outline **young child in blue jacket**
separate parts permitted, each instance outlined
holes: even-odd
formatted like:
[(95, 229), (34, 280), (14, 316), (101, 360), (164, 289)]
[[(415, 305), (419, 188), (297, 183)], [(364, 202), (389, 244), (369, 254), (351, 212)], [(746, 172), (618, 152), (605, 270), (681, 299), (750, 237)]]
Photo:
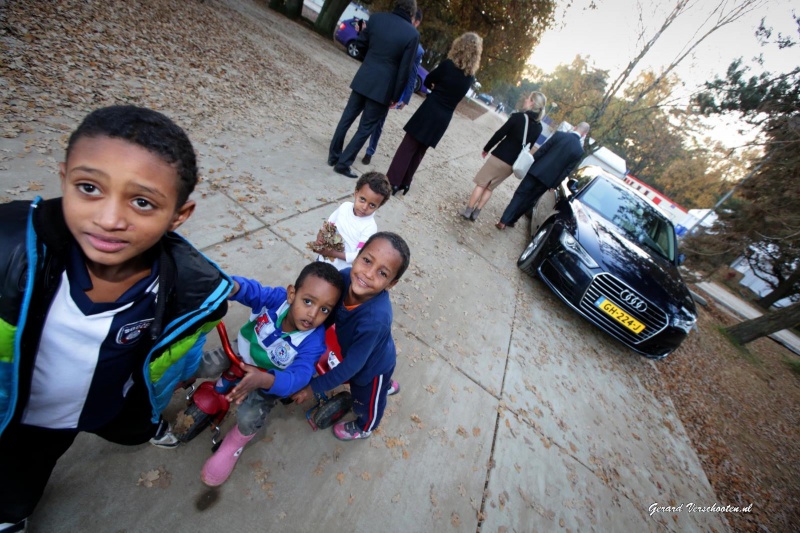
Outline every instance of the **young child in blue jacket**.
[(389, 232), (380, 232), (371, 236), (354, 261), (352, 268), (340, 271), (345, 283), (345, 292), (336, 310), (335, 324), (338, 339), (344, 360), (328, 372), (311, 380), (310, 384), (291, 397), (300, 404), (316, 393), (322, 393), (349, 381), (356, 420), (336, 423), (333, 427), (334, 435), (341, 440), (367, 439), (380, 423), (386, 404), (386, 396), (399, 392), (399, 384), (391, 379), (396, 365), (396, 350), (391, 331), (393, 316), (388, 290), (394, 287), (410, 264), (410, 249), (399, 235)]
[[(228, 394), (227, 399), (239, 405), (236, 412), (237, 424), (228, 433), (216, 453), (208, 459), (202, 470), (202, 482), (213, 487), (223, 484), (231, 474), (245, 446), (265, 423), (268, 414), (277, 401), (292, 394), (307, 385), (313, 374), (315, 364), (325, 349), (324, 321), (333, 314), (336, 305), (344, 291), (344, 283), (338, 270), (328, 263), (316, 262), (303, 267), (294, 285), (286, 287), (265, 287), (251, 279), (233, 276), (234, 288), (229, 298), (251, 308), (250, 320), (239, 330), (238, 349), (245, 375)], [(198, 373), (199, 377), (217, 377), (228, 365), (227, 356), (216, 360), (211, 355), (221, 353), (213, 350), (205, 355)]]
[(56, 462), (70, 447), (79, 432), (91, 432), (117, 444), (142, 444), (168, 426), (158, 423), (177, 383), (192, 376), (198, 367), (206, 334), (225, 314), (232, 282), (222, 271), (174, 231), (192, 215), (196, 205), (189, 197), (199, 179), (195, 153), (187, 134), (162, 113), (134, 106), (112, 106), (91, 112), (71, 135), (60, 171), (62, 198), (0, 204), (0, 529), (21, 530), (40, 499)]

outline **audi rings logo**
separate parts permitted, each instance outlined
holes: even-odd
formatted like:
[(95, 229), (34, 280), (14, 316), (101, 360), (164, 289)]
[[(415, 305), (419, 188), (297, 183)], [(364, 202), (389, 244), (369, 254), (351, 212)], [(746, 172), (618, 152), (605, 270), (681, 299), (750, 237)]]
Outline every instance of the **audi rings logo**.
[(633, 308), (640, 312), (644, 312), (647, 308), (647, 303), (632, 292), (626, 289), (620, 293), (620, 298), (626, 303)]

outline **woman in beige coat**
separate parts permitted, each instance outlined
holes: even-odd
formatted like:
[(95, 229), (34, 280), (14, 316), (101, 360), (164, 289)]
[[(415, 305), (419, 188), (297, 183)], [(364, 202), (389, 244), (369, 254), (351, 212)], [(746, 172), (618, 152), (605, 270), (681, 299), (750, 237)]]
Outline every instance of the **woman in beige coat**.
[[(512, 114), (507, 121), (489, 140), (482, 151), (482, 158), (488, 158), (473, 180), (475, 184), (473, 191), (466, 207), (458, 213), (463, 217), (472, 221), (476, 220), (481, 210), (492, 196), (493, 190), (512, 174), (512, 166), (524, 144), (529, 143), (533, 146), (537, 141), (542, 131), (541, 120), (545, 117), (546, 96), (540, 92), (532, 92), (525, 99), (523, 105), (523, 111)], [(528, 116), (528, 128), (525, 132), (525, 116)]]

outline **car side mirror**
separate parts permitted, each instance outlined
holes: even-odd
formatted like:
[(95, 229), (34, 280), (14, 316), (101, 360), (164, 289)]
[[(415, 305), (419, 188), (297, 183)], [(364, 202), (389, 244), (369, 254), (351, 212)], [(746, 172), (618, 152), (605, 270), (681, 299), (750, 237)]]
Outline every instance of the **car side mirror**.
[(681, 253), (677, 256), (677, 260), (676, 262), (678, 266), (679, 266), (684, 263), (686, 258), (685, 254)]
[(573, 194), (577, 193), (579, 187), (578, 186), (578, 180), (577, 180), (573, 178), (569, 178), (567, 182), (567, 187)]

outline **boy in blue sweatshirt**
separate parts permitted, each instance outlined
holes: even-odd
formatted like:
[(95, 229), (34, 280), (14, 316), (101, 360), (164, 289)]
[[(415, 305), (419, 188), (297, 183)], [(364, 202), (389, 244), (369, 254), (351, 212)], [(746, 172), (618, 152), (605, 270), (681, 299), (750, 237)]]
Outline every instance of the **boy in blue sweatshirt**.
[(344, 295), (336, 311), (335, 323), (338, 340), (344, 357), (342, 362), (325, 374), (312, 379), (309, 385), (291, 397), (300, 404), (316, 393), (322, 393), (342, 384), (349, 380), (356, 420), (336, 423), (333, 427), (334, 435), (341, 440), (367, 439), (380, 423), (386, 404), (386, 397), (399, 391), (399, 384), (391, 379), (396, 363), (396, 349), (391, 333), (393, 314), (388, 291), (398, 282), (410, 263), (410, 253), (407, 243), (399, 236), (390, 232), (380, 232), (371, 236), (354, 261), (352, 268), (340, 271), (345, 283)]
[[(313, 375), (314, 365), (325, 350), (324, 322), (332, 313), (344, 289), (344, 284), (338, 271), (331, 264), (316, 262), (304, 267), (293, 286), (272, 288), (263, 286), (254, 280), (233, 276), (234, 288), (229, 298), (251, 308), (251, 319), (239, 330), (238, 349), (245, 375), (227, 395), (228, 400), (237, 404), (237, 425), (230, 430), (216, 453), (206, 461), (202, 471), (202, 481), (209, 486), (219, 486), (227, 480), (246, 444), (264, 424), (271, 409), (279, 399), (291, 395), (307, 384)], [(227, 366), (227, 360), (217, 361), (208, 357), (220, 351), (207, 352), (198, 374), (201, 378), (219, 375)]]

